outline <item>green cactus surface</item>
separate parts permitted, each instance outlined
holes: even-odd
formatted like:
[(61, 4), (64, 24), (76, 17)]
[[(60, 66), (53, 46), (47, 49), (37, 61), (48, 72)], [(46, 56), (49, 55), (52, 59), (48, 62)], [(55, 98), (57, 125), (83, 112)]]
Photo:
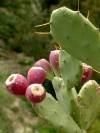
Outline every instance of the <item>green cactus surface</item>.
[(63, 79), (60, 77), (54, 77), (53, 81), (52, 81), (54, 89), (55, 89), (57, 99), (59, 103), (60, 104), (61, 104), (62, 108), (65, 108), (63, 109), (67, 112), (66, 113), (70, 114), (70, 105), (71, 107), (70, 103), (70, 99), (69, 95), (70, 91), (68, 89), (65, 85)]
[(79, 94), (77, 95), (76, 102), (76, 106), (73, 106), (76, 107), (76, 111), (75, 108), (73, 108), (73, 113), (74, 111), (73, 116), (74, 118), (77, 122), (80, 127), (87, 130), (91, 125), (92, 123), (97, 117), (100, 111), (100, 88), (99, 84), (95, 83), (97, 82), (93, 80), (90, 80), (84, 84), (80, 90)]
[(100, 87), (98, 83), (94, 80), (90, 80), (83, 84), (83, 86), (80, 86), (79, 92), (77, 92), (75, 87), (79, 82), (81, 78), (83, 73), (81, 63), (80, 61), (76, 59), (65, 51), (66, 50), (60, 50), (60, 61), (59, 65), (60, 69), (60, 76), (57, 76), (55, 75), (52, 81), (52, 82), (56, 97), (56, 99), (50, 94), (47, 92), (46, 91), (46, 96), (44, 100), (41, 102), (37, 104), (33, 105), (34, 110), (35, 110), (40, 117), (45, 120), (49, 123), (53, 125), (55, 129), (61, 133), (85, 133), (89, 132), (91, 130), (91, 126), (96, 119), (99, 114), (100, 110)]
[(33, 105), (33, 109), (36, 110), (36, 111), (40, 117), (44, 119), (50, 123), (57, 129), (59, 130), (59, 133), (62, 133), (60, 132), (65, 133), (86, 133), (86, 131), (85, 130), (81, 130), (79, 127), (70, 115), (66, 113), (64, 109), (61, 106), (58, 101), (56, 101), (48, 92), (46, 95), (46, 98), (40, 103)]
[(59, 62), (60, 66), (60, 71), (62, 79), (63, 77), (64, 82), (68, 88), (71, 88), (75, 86), (79, 83), (83, 72), (81, 64), (81, 62), (73, 57), (64, 50), (61, 50), (60, 53), (60, 64)]
[[(82, 85), (80, 82), (83, 75), (84, 77), (84, 71), (82, 67), (82, 63), (85, 63), (93, 67), (93, 71), (97, 72), (96, 73), (96, 74), (100, 72), (100, 33), (98, 29), (91, 22), (78, 11), (72, 11), (72, 10), (65, 7), (61, 7), (53, 11), (51, 15), (50, 22), (50, 32), (53, 37), (58, 44), (60, 45), (59, 60), (59, 75), (54, 69), (53, 71), (54, 75), (53, 76), (53, 81), (52, 78), (50, 79), (52, 83), (56, 97), (56, 99), (50, 94), (46, 91), (46, 96), (44, 100), (42, 102), (33, 105), (34, 110), (37, 112), (40, 117), (44, 119), (48, 122), (52, 124), (59, 133), (94, 133), (99, 131), (96, 127), (99, 127), (96, 125), (99, 125), (99, 121), (98, 117), (100, 112), (100, 85), (96, 82), (98, 82), (97, 78), (89, 80)], [(77, 87), (79, 87), (79, 91), (77, 91)], [(94, 131), (92, 127), (95, 127)]]
[(99, 29), (94, 26), (88, 19), (89, 18), (85, 18), (79, 11), (74, 11), (65, 7), (61, 7), (53, 11), (51, 15), (50, 22), (50, 30), (51, 34), (55, 40), (61, 47), (61, 48), (65, 50), (74, 57), (90, 65), (95, 69), (98, 71), (100, 71), (100, 34)]

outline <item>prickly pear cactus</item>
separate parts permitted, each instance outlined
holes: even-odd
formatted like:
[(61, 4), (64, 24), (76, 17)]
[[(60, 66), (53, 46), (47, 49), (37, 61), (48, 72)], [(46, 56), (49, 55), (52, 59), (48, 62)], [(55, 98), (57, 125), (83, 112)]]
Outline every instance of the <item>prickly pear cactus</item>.
[[(61, 76), (60, 77), (56, 76), (54, 76), (53, 81), (52, 80), (53, 85), (56, 95), (57, 100), (53, 98), (50, 94), (46, 93), (46, 97), (43, 101), (38, 104), (33, 105), (33, 107), (38, 114), (43, 118), (49, 122), (56, 128), (60, 131), (58, 132), (69, 133), (75, 133), (73, 132), (81, 133), (85, 133), (87, 132), (83, 129), (81, 129), (71, 115), (72, 106), (71, 102), (75, 100), (74, 99), (77, 95), (77, 93), (74, 87), (75, 84), (77, 84), (77, 80), (78, 82), (82, 74), (82, 69), (79, 61), (71, 57), (68, 53), (63, 50), (60, 51), (59, 65), (61, 72), (60, 71)], [(76, 71), (71, 71), (69, 72), (71, 73), (67, 73), (69, 67), (72, 69), (74, 66)], [(66, 77), (64, 81), (63, 77), (65, 75), (63, 75), (65, 71), (65, 66), (66, 68)], [(64, 63), (65, 64), (61, 65), (63, 60), (65, 62), (67, 61), (68, 64)], [(69, 63), (69, 66), (66, 66), (68, 65)]]
[(85, 133), (90, 131), (92, 123), (95, 121), (99, 114), (100, 110), (100, 87), (98, 83), (94, 80), (90, 80), (86, 82), (82, 87), (81, 85), (80, 91), (77, 93), (75, 86), (79, 83), (83, 73), (82, 74), (82, 69), (81, 62), (78, 60), (74, 58), (65, 51), (64, 50), (60, 50), (60, 56), (59, 60), (60, 74), (61, 76), (59, 77), (55, 75), (52, 81), (56, 96), (57, 99), (55, 99), (48, 93), (46, 93), (46, 97), (43, 101), (38, 104), (33, 105), (34, 110), (38, 113), (40, 117), (51, 123), (59, 132), (66, 133), (75, 133), (73, 132), (81, 133)]
[[(9, 77), (5, 83), (7, 87), (11, 93), (17, 92), (17, 95), (20, 95), (20, 86), (22, 89), (24, 85), (24, 90), (26, 98), (32, 103), (33, 108), (36, 112), (40, 118), (45, 120), (49, 123), (56, 129), (57, 129), (58, 133), (100, 133), (100, 120), (98, 116), (100, 116), (100, 86), (98, 82), (92, 76), (94, 69), (92, 67), (97, 70), (100, 71), (100, 34), (98, 30), (94, 25), (90, 23), (88, 19), (84, 17), (79, 11), (73, 11), (67, 8), (63, 7), (53, 11), (51, 15), (50, 23), (50, 27), (51, 33), (54, 38), (61, 47), (58, 54), (57, 50), (51, 53), (53, 58), (50, 57), (50, 62), (54, 62), (51, 64), (46, 61), (42, 59), (42, 63), (39, 63), (39, 66), (32, 67), (32, 71), (28, 72), (27, 79), (27, 85), (25, 89), (25, 82), (21, 82), (17, 76)], [(52, 74), (52, 78), (49, 79), (53, 86), (53, 92), (55, 92), (55, 96), (44, 88), (43, 83), (47, 75), (48, 79), (48, 74)], [(90, 69), (84, 69), (82, 63), (86, 63), (92, 66), (86, 68), (92, 68)], [(100, 78), (100, 73), (96, 73), (98, 71), (95, 71), (96, 75)], [(84, 78), (85, 83), (81, 84), (81, 80)], [(88, 75), (90, 70), (91, 72), (91, 76)], [(39, 72), (41, 69), (44, 73)]]
[(97, 70), (100, 71), (100, 34), (99, 29), (94, 26), (88, 19), (89, 18), (85, 18), (79, 11), (72, 11), (72, 10), (65, 7), (61, 7), (61, 8), (54, 10), (51, 15), (50, 22), (50, 31), (52, 35), (56, 41), (61, 47), (67, 51), (73, 56), (77, 58), (83, 62), (84, 62), (92, 66)]

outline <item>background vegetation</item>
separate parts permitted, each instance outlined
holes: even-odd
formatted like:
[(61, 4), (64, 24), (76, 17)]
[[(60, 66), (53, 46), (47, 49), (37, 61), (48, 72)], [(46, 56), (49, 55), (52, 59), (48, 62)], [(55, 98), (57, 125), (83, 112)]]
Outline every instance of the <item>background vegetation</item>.
[[(42, 36), (34, 34), (34, 26), (40, 24), (44, 23), (49, 21), (50, 15), (52, 10), (58, 7), (62, 6), (66, 6), (72, 9), (77, 10), (78, 8), (78, 0), (32, 0), (0, 0), (0, 39), (2, 43), (1, 45), (5, 47), (7, 49), (13, 50), (20, 53), (20, 52), (24, 52), (26, 54), (30, 56), (34, 56), (36, 60), (37, 59), (41, 57), (46, 57), (51, 49), (52, 49), (54, 45), (51, 40), (51, 37), (48, 35)], [(82, 13), (83, 13), (86, 17), (89, 10), (89, 19), (98, 27), (100, 27), (100, 0), (80, 0), (79, 4), (79, 8)]]
[[(56, 133), (56, 132), (51, 126), (47, 125), (45, 125), (43, 121), (39, 120), (35, 113), (34, 113), (30, 104), (23, 98), (19, 98), (11, 96), (5, 89), (4, 83), (8, 75), (11, 73), (21, 72), (25, 75), (28, 68), (32, 65), (34, 61), (40, 58), (48, 58), (49, 51), (55, 48), (55, 43), (54, 41), (50, 35), (38, 35), (34, 33), (34, 26), (48, 22), (49, 22), (50, 15), (52, 11), (56, 8), (63, 6), (66, 6), (74, 10), (78, 10), (78, 0), (0, 0), (0, 133), (49, 133), (53, 132)], [(79, 8), (82, 13), (83, 13), (86, 17), (89, 11), (89, 15), (88, 17), (93, 24), (100, 28), (100, 0), (80, 0), (79, 4)], [(100, 133), (100, 127), (98, 128), (96, 132), (96, 133)], [(96, 122), (98, 126), (99, 127), (99, 120), (97, 118)], [(48, 30), (50, 29), (42, 29), (42, 31)], [(93, 131), (93, 129), (91, 133), (95, 133)], [(93, 127), (95, 126), (94, 124)]]

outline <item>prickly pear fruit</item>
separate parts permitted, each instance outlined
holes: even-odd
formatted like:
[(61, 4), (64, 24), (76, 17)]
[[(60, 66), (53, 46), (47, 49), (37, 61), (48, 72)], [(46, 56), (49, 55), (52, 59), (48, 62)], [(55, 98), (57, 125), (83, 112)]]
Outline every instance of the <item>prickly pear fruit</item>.
[(50, 64), (55, 74), (55, 75), (59, 75), (59, 58), (60, 50), (54, 50), (50, 52), (49, 58)]
[(36, 61), (34, 65), (36, 67), (41, 67), (46, 71), (47, 77), (47, 78), (51, 79), (53, 75), (50, 64), (46, 59), (41, 59), (37, 61)]
[(95, 69), (99, 71), (100, 71), (100, 33), (98, 29), (86, 18), (78, 11), (72, 11), (72, 10), (65, 7), (61, 7), (53, 11), (51, 15), (50, 22), (50, 31), (52, 35), (56, 41), (61, 47), (63, 49), (70, 53), (72, 56), (91, 66)]
[(39, 103), (40, 102), (45, 98), (46, 94), (45, 88), (41, 85), (43, 84), (33, 84), (29, 85), (26, 91), (25, 97), (26, 95), (27, 99), (33, 103)]
[(93, 72), (92, 67), (84, 63), (82, 63), (83, 73), (80, 83), (81, 81), (81, 84), (83, 84), (87, 81), (91, 79)]
[(28, 81), (27, 80), (23, 75), (19, 74), (11, 74), (7, 79), (5, 82), (7, 89), (7, 90), (13, 94), (18, 95), (24, 95), (26, 91), (26, 89), (28, 85)]
[(31, 67), (28, 72), (27, 77), (27, 81), (28, 79), (29, 84), (37, 83), (42, 84), (44, 81), (46, 77), (46, 73), (44, 69), (40, 67)]
[(36, 61), (34, 65), (36, 67), (41, 67), (47, 72), (51, 71), (51, 67), (49, 63), (46, 59), (41, 59), (37, 61)]

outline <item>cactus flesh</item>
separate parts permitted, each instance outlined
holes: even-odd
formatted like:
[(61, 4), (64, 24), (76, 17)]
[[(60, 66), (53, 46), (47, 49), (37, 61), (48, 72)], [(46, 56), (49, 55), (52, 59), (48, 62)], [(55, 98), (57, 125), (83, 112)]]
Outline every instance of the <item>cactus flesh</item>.
[(70, 53), (70, 54), (83, 62), (87, 63), (95, 69), (99, 71), (100, 71), (100, 34), (98, 28), (97, 28), (86, 18), (78, 11), (72, 11), (72, 10), (65, 7), (61, 7), (53, 11), (51, 15), (50, 22), (50, 31), (52, 35), (56, 41), (60, 45), (62, 49), (64, 49)]

